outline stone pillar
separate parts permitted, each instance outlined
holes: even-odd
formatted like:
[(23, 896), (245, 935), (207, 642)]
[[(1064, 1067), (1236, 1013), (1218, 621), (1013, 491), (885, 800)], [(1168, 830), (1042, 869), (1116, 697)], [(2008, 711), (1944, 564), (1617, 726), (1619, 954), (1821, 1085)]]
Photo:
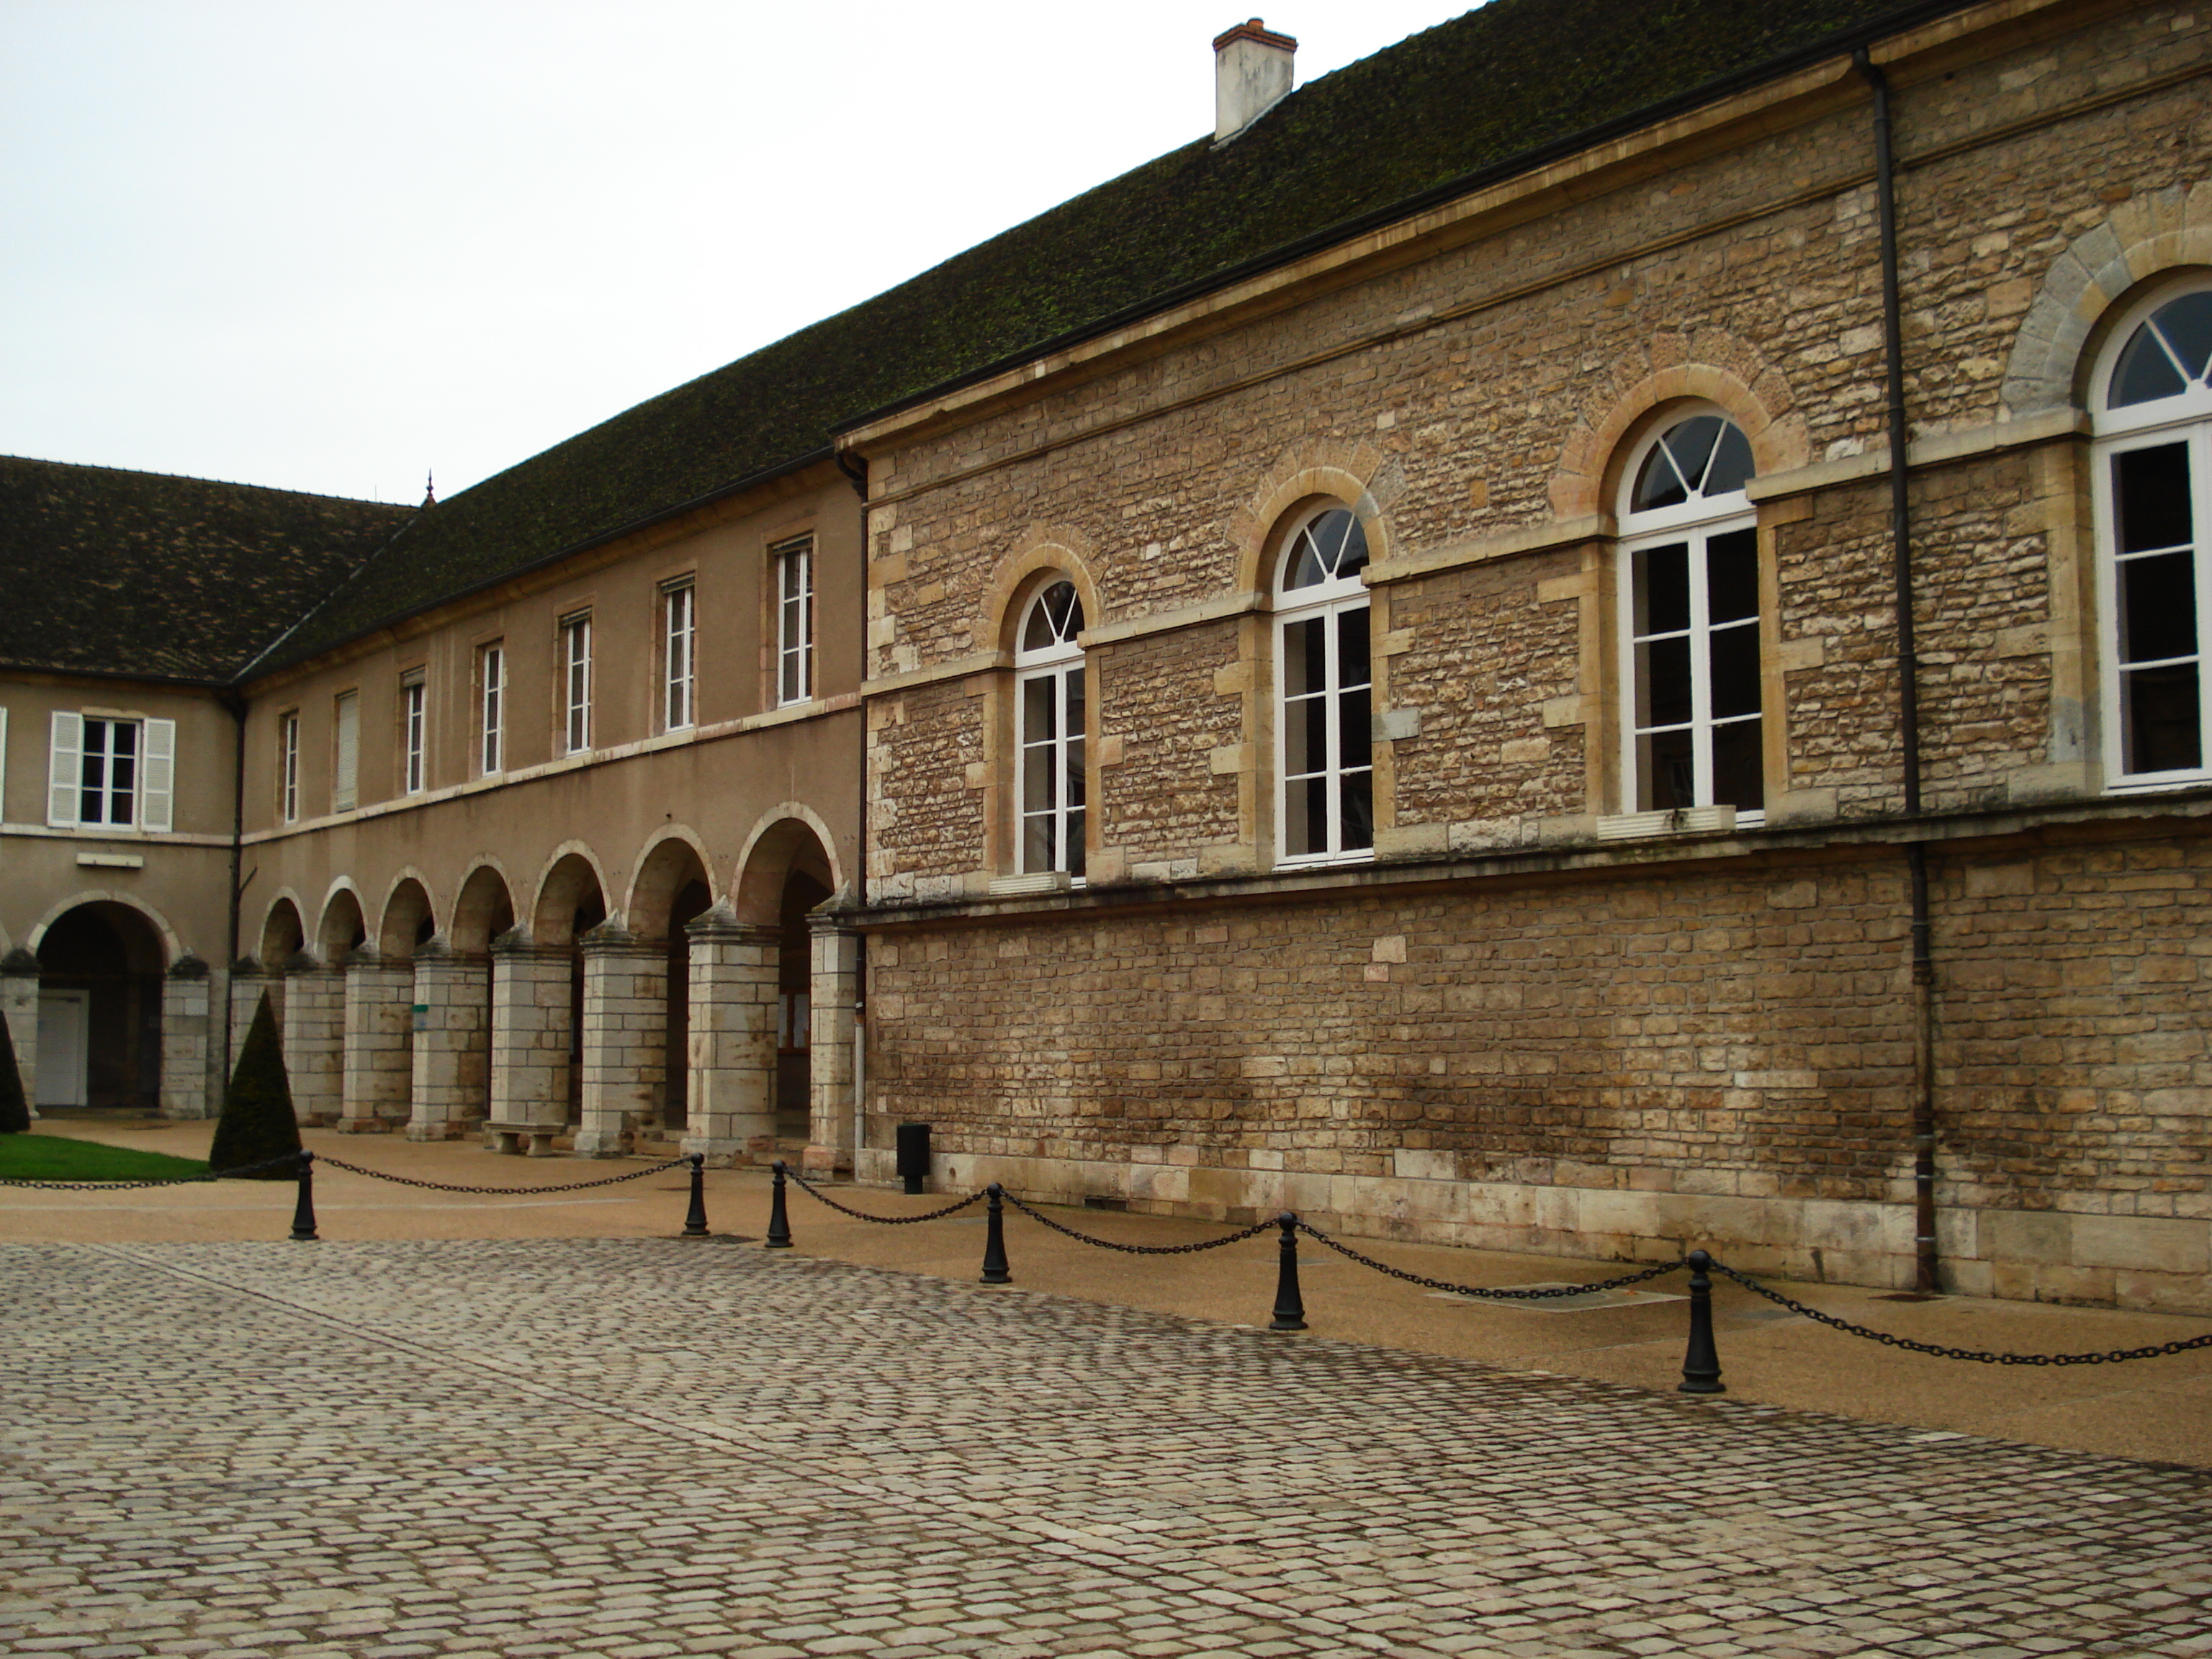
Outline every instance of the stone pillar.
[(342, 1111), (344, 1053), (345, 991), (343, 970), (323, 963), (311, 952), (301, 951), (287, 959), (284, 967), (284, 999), (281, 1022), (282, 1046), (297, 1118), (304, 1124), (327, 1125), (335, 1122)]
[(592, 928), (581, 940), (584, 966), (581, 1122), (574, 1144), (579, 1156), (613, 1157), (632, 1148), (640, 1131), (657, 1131), (665, 1097), (667, 975), (665, 945), (641, 941), (626, 930), (610, 923)]
[(802, 1160), (807, 1171), (830, 1172), (854, 1165), (855, 1007), (859, 987), (860, 936), (830, 918), (817, 916), (810, 920), (811, 957), (810, 977), (810, 1138)]
[(688, 1127), (682, 1151), (705, 1154), (711, 1163), (725, 1165), (750, 1157), (772, 1156), (775, 1140), (779, 929), (739, 924), (726, 900), (689, 923), (690, 959)]
[(426, 1141), (464, 1138), (487, 1118), (489, 1097), (489, 959), (456, 951), (443, 939), (434, 939), (418, 948), (414, 962), (410, 1013), (413, 1033), (410, 1098), (412, 1109), (406, 1133), (410, 1140)]
[(205, 1119), (219, 1109), (220, 1093), (211, 1086), (216, 1060), (213, 1050), (212, 987), (208, 963), (187, 954), (170, 968), (163, 983), (160, 1106), (162, 1116), (172, 1119)]
[(412, 1023), (413, 969), (410, 962), (387, 962), (372, 950), (356, 950), (349, 955), (344, 969), (344, 1063), (342, 1111), (337, 1127), (352, 1133), (387, 1133), (410, 1121), (412, 1068)]
[(567, 1132), (570, 1006), (571, 952), (565, 948), (538, 948), (526, 928), (515, 927), (492, 941), (490, 1115), (486, 1126), (487, 1143), (500, 1150), (526, 1150), (539, 1155), (552, 1152), (552, 1137)]
[(40, 1116), (36, 1109), (37, 1047), (40, 969), (35, 955), (18, 947), (0, 957), (0, 1018), (5, 1019), (30, 1118), (35, 1121)]

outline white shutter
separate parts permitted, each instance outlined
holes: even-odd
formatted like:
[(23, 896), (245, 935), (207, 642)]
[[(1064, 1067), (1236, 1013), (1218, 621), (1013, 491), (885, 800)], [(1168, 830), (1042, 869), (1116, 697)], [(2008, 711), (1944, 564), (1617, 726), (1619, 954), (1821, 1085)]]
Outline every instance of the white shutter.
[(167, 832), (172, 828), (175, 721), (149, 719), (143, 723), (140, 777), (140, 827), (147, 831)]
[(354, 810), (357, 804), (359, 740), (358, 695), (351, 691), (340, 695), (336, 701), (336, 749), (332, 810), (338, 812)]
[(82, 781), (82, 720), (79, 714), (55, 711), (52, 717), (52, 731), (48, 825), (58, 828), (75, 828), (79, 821), (80, 789)]

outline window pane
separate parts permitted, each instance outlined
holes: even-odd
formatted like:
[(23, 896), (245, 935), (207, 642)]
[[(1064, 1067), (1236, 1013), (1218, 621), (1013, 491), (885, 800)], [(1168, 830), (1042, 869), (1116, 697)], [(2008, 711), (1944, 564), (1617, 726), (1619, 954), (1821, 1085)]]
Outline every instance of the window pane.
[(1339, 750), (1337, 763), (1343, 768), (1364, 767), (1370, 763), (1371, 746), (1371, 693), (1364, 689), (1343, 693), (1340, 700)]
[(1057, 805), (1054, 795), (1055, 750), (1053, 744), (1042, 744), (1025, 747), (1022, 752), (1022, 809), (1026, 813), (1040, 812)]
[(1764, 802), (1760, 745), (1761, 721), (1753, 719), (1717, 726), (1713, 734), (1714, 804), (1733, 805), (1744, 811), (1763, 810)]
[(1341, 534), (1336, 540), (1334, 574), (1338, 580), (1348, 579), (1361, 573), (1368, 562), (1369, 552), (1363, 526), (1354, 514), (1346, 513), (1331, 516), (1342, 518)]
[(1686, 724), (1692, 716), (1691, 650), (1687, 637), (1675, 637), (1636, 647), (1638, 679), (1635, 723), (1639, 729)]
[(1747, 436), (1732, 422), (1725, 426), (1706, 478), (1705, 494), (1712, 496), (1741, 491), (1754, 475), (1754, 460)]
[(1635, 612), (1632, 627), (1638, 636), (1686, 629), (1690, 622), (1687, 544), (1674, 544), (1638, 550), (1634, 556)]
[(2174, 395), (2185, 389), (2185, 384), (2150, 325), (2147, 324), (2137, 330), (2124, 349), (2112, 379), (2109, 401), (2113, 407), (2123, 407)]
[(1639, 811), (1665, 811), (1695, 805), (1692, 734), (1686, 729), (1648, 736), (1638, 739)]
[(1285, 847), (1292, 856), (1326, 850), (1327, 781), (1316, 776), (1294, 782), (1285, 790), (1286, 823), (1285, 827)]
[(1057, 735), (1057, 714), (1054, 676), (1042, 675), (1023, 682), (1023, 725), (1022, 741), (1025, 745), (1048, 742)]
[(1085, 726), (1085, 707), (1083, 671), (1079, 665), (1065, 670), (1059, 679), (1065, 690), (1066, 726), (1071, 739), (1080, 742)]
[(1080, 876), (1085, 872), (1085, 813), (1079, 809), (1067, 813), (1066, 829), (1066, 857), (1065, 866), (1073, 875)]
[(1307, 695), (1323, 690), (1326, 681), (1325, 618), (1311, 618), (1288, 623), (1284, 629), (1283, 684), (1285, 696)]
[(2126, 560), (2117, 568), (2122, 590), (2120, 660), (2124, 665), (2194, 655), (2197, 647), (2194, 555), (2184, 552)]
[(1369, 635), (1369, 611), (1363, 605), (1337, 614), (1336, 619), (1338, 649), (1338, 684), (1346, 687), (1367, 684), (1371, 678)]
[(1747, 528), (1711, 537), (1707, 550), (1708, 621), (1714, 625), (1759, 615), (1756, 530)]
[(1755, 621), (1717, 630), (1711, 635), (1711, 716), (1716, 720), (1760, 713), (1759, 672), (1759, 629)]
[(1285, 730), (1284, 750), (1286, 775), (1295, 776), (1321, 771), (1327, 766), (1324, 698), (1309, 697), (1288, 702), (1284, 708)]
[(1023, 867), (1026, 873), (1049, 871), (1059, 867), (1053, 842), (1053, 817), (1049, 814), (1041, 814), (1024, 818)]
[(2186, 445), (2178, 443), (2124, 452), (2113, 458), (2113, 482), (2119, 549), (2123, 553), (2189, 545), (2192, 539), (2191, 519)]
[(1707, 469), (1724, 422), (1716, 416), (1698, 416), (1682, 421), (1669, 430), (1662, 443), (1672, 452), (1680, 475), (1694, 493), (1704, 493)]
[(1643, 511), (1680, 505), (1687, 499), (1687, 491), (1681, 482), (1663, 441), (1652, 447), (1642, 465), (1632, 495), (1632, 511)]
[(2182, 296), (2160, 308), (2153, 319), (2191, 380), (2203, 380), (2212, 354), (2212, 291), (2202, 291)]
[(1079, 808), (1085, 804), (1085, 747), (1081, 736), (1072, 736), (1064, 746), (1065, 760), (1063, 773), (1064, 798), (1070, 806)]
[(2126, 771), (2134, 774), (2197, 769), (2203, 764), (2198, 668), (2195, 664), (2181, 664), (2123, 674), (2122, 694), (2125, 708)]
[(1340, 850), (1348, 851), (1369, 848), (1373, 843), (1371, 773), (1364, 770), (1348, 774), (1343, 780), (1340, 796), (1341, 839)]

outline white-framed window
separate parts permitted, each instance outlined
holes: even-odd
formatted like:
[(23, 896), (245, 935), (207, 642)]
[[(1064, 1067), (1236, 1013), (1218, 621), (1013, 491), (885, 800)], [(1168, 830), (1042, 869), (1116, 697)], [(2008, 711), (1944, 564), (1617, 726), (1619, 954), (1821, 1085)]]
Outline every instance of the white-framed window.
[(1275, 590), (1276, 743), (1279, 861), (1288, 865), (1370, 857), (1373, 842), (1371, 668), (1369, 597), (1362, 575), (1369, 557), (1365, 532), (1356, 514), (1340, 503), (1328, 502), (1308, 511), (1293, 529), (1279, 564)]
[(1080, 599), (1072, 582), (1059, 580), (1046, 586), (1030, 603), (1018, 635), (1016, 653), (1018, 867), (1024, 873), (1065, 871), (1079, 878), (1085, 872), (1085, 756), (1086, 713), (1084, 655), (1078, 637), (1085, 623)]
[(814, 696), (814, 538), (808, 535), (781, 543), (770, 549), (776, 586), (777, 685), (776, 700), (779, 706), (807, 701)]
[(2205, 734), (2212, 726), (2212, 674), (2207, 674), (2204, 629), (2212, 611), (2212, 278), (2154, 292), (2124, 316), (2093, 384), (2093, 489), (2100, 555), (2097, 568), (2102, 703), (2108, 781), (2120, 788), (2201, 781), (2212, 775)]
[(571, 614), (560, 619), (560, 653), (563, 675), (563, 752), (572, 754), (587, 750), (592, 745), (592, 663), (591, 614), (587, 611)]
[(1666, 424), (1631, 454), (1620, 514), (1621, 661), (1624, 665), (1623, 778), (1628, 811), (1650, 811), (1731, 805), (1743, 823), (1764, 813), (1759, 576), (1755, 520), (1744, 488), (1754, 472), (1751, 446), (1741, 428), (1717, 410), (1702, 410)]
[(426, 672), (419, 668), (404, 672), (401, 682), (402, 794), (410, 795), (422, 792), (425, 782), (426, 717)]
[(300, 807), (300, 764), (301, 716), (295, 709), (280, 715), (278, 725), (277, 790), (280, 820), (288, 823), (298, 821)]
[(504, 664), (503, 641), (481, 646), (477, 654), (477, 757), (480, 774), (489, 776), (499, 773), (503, 766)]
[(172, 827), (175, 721), (91, 712), (55, 711), (52, 716), (48, 823), (52, 827), (137, 829), (166, 832)]
[(661, 591), (663, 635), (663, 730), (675, 731), (690, 727), (695, 722), (695, 587), (693, 579), (688, 577), (663, 585)]
[(359, 697), (356, 690), (337, 694), (333, 703), (333, 765), (332, 811), (352, 811), (358, 805), (359, 749)]

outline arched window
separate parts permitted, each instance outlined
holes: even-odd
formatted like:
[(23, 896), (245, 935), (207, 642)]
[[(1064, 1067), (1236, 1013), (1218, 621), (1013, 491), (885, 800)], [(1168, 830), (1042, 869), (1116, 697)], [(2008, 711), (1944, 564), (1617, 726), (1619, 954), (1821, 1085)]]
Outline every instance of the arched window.
[(2093, 474), (2100, 544), (2099, 580), (2104, 710), (2113, 743), (2112, 781), (2121, 785), (2201, 780), (2208, 771), (2204, 735), (2212, 711), (2212, 682), (2204, 671), (2203, 618), (2212, 612), (2212, 389), (2207, 386), (2208, 361), (2212, 359), (2212, 282), (2202, 278), (2182, 290), (2164, 289), (2124, 317), (2092, 395), (2096, 441)]
[(1085, 623), (1080, 599), (1073, 585), (1064, 580), (1048, 583), (1031, 600), (1020, 627), (1016, 651), (1017, 697), (1018, 808), (1021, 872), (1033, 873), (1064, 871), (1080, 878), (1085, 869), (1085, 664), (1078, 637)]
[(1717, 411), (1704, 410), (1664, 426), (1631, 456), (1620, 519), (1625, 714), (1624, 794), (1632, 811), (1650, 811), (1726, 805), (1744, 814), (1764, 811), (1759, 576), (1756, 530), (1745, 487), (1754, 471), (1751, 448), (1743, 431)]
[(1276, 596), (1278, 833), (1282, 862), (1321, 861), (1367, 854), (1372, 849), (1371, 684), (1368, 592), (1361, 575), (1369, 559), (1365, 532), (1356, 515), (1340, 503), (1326, 502), (1309, 511), (1289, 537), (1279, 568)]

